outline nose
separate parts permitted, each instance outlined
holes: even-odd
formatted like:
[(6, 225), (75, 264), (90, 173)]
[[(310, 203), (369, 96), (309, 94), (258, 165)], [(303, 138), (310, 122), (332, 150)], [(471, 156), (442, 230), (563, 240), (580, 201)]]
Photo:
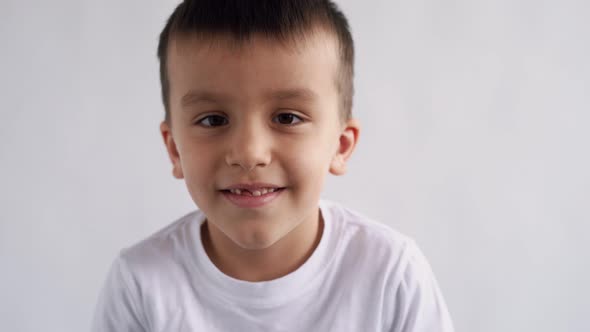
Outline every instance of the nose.
[(270, 164), (271, 160), (271, 139), (263, 128), (259, 128), (254, 124), (243, 123), (234, 127), (234, 131), (231, 135), (230, 145), (225, 159), (227, 164), (232, 167), (238, 166), (247, 171), (250, 171), (257, 167), (264, 167)]

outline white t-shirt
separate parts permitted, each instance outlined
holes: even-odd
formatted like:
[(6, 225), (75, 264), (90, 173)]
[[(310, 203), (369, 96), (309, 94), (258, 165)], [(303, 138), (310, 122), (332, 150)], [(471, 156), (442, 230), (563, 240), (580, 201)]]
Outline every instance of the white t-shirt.
[(322, 200), (320, 208), (324, 221), (324, 231), (316, 249), (305, 263), (292, 273), (272, 281), (254, 282), (243, 281), (225, 275), (211, 262), (202, 245), (200, 227), (205, 218), (201, 211), (195, 211), (183, 217), (146, 239), (122, 251), (113, 263), (97, 303), (92, 328), (93, 332), (120, 331), (205, 331), (209, 332), (258, 331), (323, 331), (452, 332), (453, 328), (449, 313), (429, 264), (412, 239), (383, 224), (372, 221), (336, 203)]

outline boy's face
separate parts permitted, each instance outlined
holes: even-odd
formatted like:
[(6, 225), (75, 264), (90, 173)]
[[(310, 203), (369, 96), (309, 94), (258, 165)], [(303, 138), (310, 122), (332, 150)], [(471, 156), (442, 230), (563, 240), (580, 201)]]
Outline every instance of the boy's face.
[(192, 199), (207, 217), (210, 227), (215, 227), (243, 249), (261, 249), (269, 247), (300, 225), (317, 221), (319, 200), (325, 177), (328, 172), (339, 175), (345, 172), (345, 164), (356, 143), (358, 128), (354, 120), (342, 121), (339, 111), (339, 95), (335, 85), (338, 66), (337, 42), (329, 34), (317, 33), (291, 50), (274, 41), (256, 35), (239, 49), (224, 41), (212, 44), (188, 38), (177, 38), (170, 43), (168, 54), (168, 72), (170, 84), (170, 106), (172, 129), (163, 121), (161, 130), (173, 167), (174, 176), (185, 180)]

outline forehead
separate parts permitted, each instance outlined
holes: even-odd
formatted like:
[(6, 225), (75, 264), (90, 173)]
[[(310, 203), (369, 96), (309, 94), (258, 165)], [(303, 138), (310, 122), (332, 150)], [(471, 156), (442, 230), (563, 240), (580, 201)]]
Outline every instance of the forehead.
[(217, 36), (206, 39), (188, 36), (176, 37), (171, 40), (168, 50), (167, 68), (170, 86), (170, 104), (172, 108), (182, 107), (187, 101), (198, 100), (237, 102), (253, 102), (263, 100), (288, 98), (319, 102), (324, 102), (337, 99), (336, 79), (339, 66), (339, 57), (336, 39), (327, 33), (318, 32), (309, 34), (295, 42), (285, 43), (259, 35), (253, 35), (249, 40), (238, 43), (230, 37)]

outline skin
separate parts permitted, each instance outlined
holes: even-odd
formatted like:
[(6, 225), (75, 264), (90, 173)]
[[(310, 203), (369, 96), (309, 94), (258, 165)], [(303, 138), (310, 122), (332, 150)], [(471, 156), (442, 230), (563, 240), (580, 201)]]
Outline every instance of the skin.
[[(208, 218), (201, 229), (204, 249), (215, 265), (228, 276), (245, 281), (262, 281), (275, 279), (294, 271), (308, 259), (322, 237), (323, 223), (318, 205), (326, 174), (342, 175), (346, 170), (346, 163), (353, 151), (359, 136), (359, 125), (353, 118), (345, 121), (340, 117), (339, 104), (340, 99), (335, 82), (338, 66), (337, 42), (330, 34), (321, 32), (308, 35), (293, 48), (259, 35), (237, 48), (219, 37), (214, 44), (188, 37), (172, 39), (168, 52), (168, 72), (170, 80), (170, 101), (171, 123), (161, 122), (160, 129), (173, 169), (174, 178), (184, 179), (192, 199)], [(256, 182), (268, 183), (285, 188), (271, 203), (256, 208), (242, 208), (231, 203), (220, 191), (232, 185)], [(273, 92), (307, 88), (309, 95), (272, 94)], [(207, 96), (195, 94), (189, 99), (186, 94), (207, 91)]]

